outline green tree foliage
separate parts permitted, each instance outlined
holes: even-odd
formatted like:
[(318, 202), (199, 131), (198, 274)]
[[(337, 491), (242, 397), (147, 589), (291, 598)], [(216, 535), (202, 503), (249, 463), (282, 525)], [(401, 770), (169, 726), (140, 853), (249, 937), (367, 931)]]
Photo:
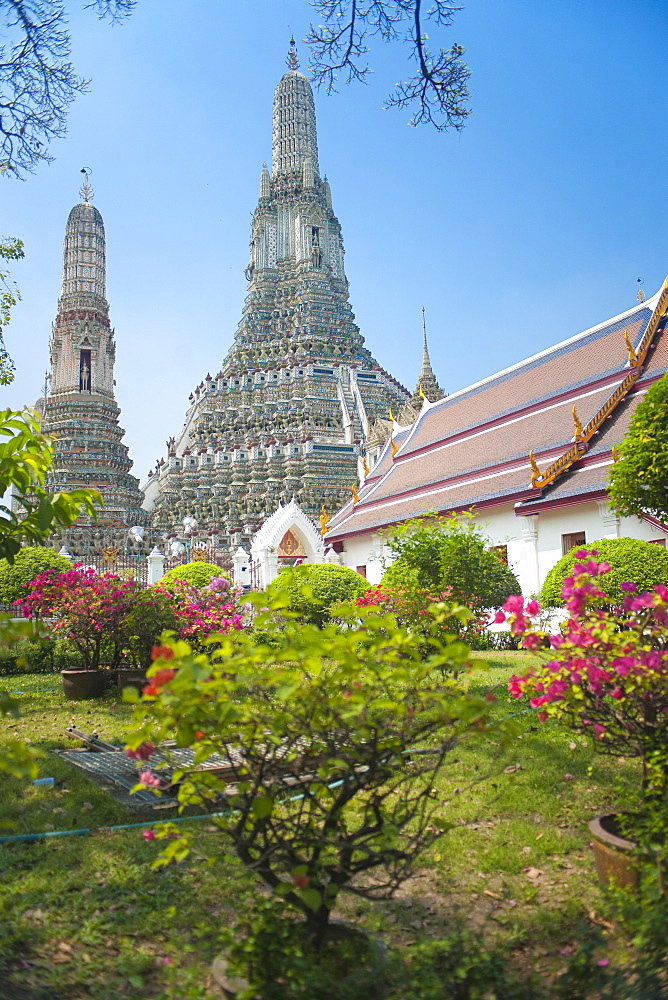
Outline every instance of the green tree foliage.
[(500, 607), (509, 595), (522, 592), (517, 579), (509, 568), (494, 551), (486, 548), (486, 539), (470, 517), (432, 515), (407, 522), (394, 529), (387, 542), (396, 559), (383, 575), (382, 582), (383, 587), (420, 587), (434, 595), (449, 589), (449, 598), (474, 610)]
[(283, 570), (267, 589), (267, 599), (271, 601), (281, 597), (289, 601), (291, 610), (297, 613), (302, 621), (321, 626), (330, 620), (330, 609), (344, 602), (353, 601), (367, 591), (369, 584), (354, 570), (342, 566), (326, 564), (304, 564)]
[[(15, 367), (6, 347), (4, 339), (4, 328), (9, 322), (12, 307), (20, 300), (21, 296), (8, 271), (3, 266), (0, 270), (0, 385), (10, 384), (14, 378)], [(24, 258), (24, 244), (20, 239), (3, 237), (0, 241), (0, 260), (18, 260)]]
[(36, 545), (43, 543), (58, 528), (72, 524), (83, 512), (94, 518), (97, 505), (101, 503), (99, 492), (92, 490), (77, 490), (66, 493), (50, 493), (43, 488), (52, 463), (52, 441), (41, 433), (38, 416), (34, 410), (13, 411), (8, 409), (0, 412), (0, 495), (5, 496), (10, 488), (14, 488), (14, 500), (19, 510), (15, 511), (5, 504), (0, 502), (0, 557), (12, 563), (24, 539)]
[(26, 596), (25, 586), (46, 570), (53, 569), (60, 573), (68, 571), (71, 567), (70, 561), (57, 553), (54, 549), (40, 546), (30, 546), (20, 549), (11, 565), (7, 560), (0, 561), (0, 601), (10, 603)]
[(631, 420), (629, 430), (619, 448), (619, 460), (612, 465), (609, 483), (609, 495), (611, 508), (622, 516), (651, 514), (663, 521), (668, 521), (668, 374), (651, 386), (645, 397), (639, 404)]
[(214, 577), (229, 577), (218, 565), (200, 561), (194, 561), (174, 567), (166, 572), (156, 585), (161, 589), (169, 591), (172, 584), (177, 581), (184, 581), (197, 588), (205, 587)]
[(564, 579), (573, 575), (574, 565), (579, 562), (578, 552), (596, 552), (600, 560), (610, 564), (610, 571), (600, 577), (597, 584), (612, 604), (621, 604), (626, 596), (619, 586), (624, 582), (636, 583), (639, 592), (650, 591), (655, 585), (668, 583), (668, 551), (661, 546), (637, 539), (624, 537), (616, 539), (604, 539), (592, 542), (581, 548), (574, 549), (562, 557), (547, 575), (539, 596), (540, 603), (548, 607), (560, 607), (564, 603), (561, 594)]

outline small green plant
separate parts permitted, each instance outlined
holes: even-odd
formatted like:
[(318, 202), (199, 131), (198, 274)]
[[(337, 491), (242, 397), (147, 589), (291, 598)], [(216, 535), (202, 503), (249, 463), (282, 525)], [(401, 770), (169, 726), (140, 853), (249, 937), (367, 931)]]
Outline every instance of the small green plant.
[[(668, 551), (661, 546), (637, 539), (625, 537), (616, 539), (603, 539), (587, 544), (587, 549), (609, 565), (610, 569), (599, 581), (598, 585), (611, 604), (621, 605), (626, 595), (621, 583), (634, 583), (640, 592), (649, 590), (656, 585), (668, 582)], [(561, 593), (565, 579), (572, 575), (574, 566), (578, 561), (577, 549), (573, 549), (562, 557), (548, 573), (539, 596), (540, 603), (546, 607), (559, 607), (563, 605)]]
[(289, 602), (291, 609), (302, 621), (321, 626), (330, 620), (331, 609), (344, 602), (353, 601), (367, 591), (368, 587), (366, 580), (353, 570), (343, 566), (326, 564), (304, 564), (300, 566), (285, 568), (268, 587), (266, 593), (267, 600), (271, 602), (280, 596)]

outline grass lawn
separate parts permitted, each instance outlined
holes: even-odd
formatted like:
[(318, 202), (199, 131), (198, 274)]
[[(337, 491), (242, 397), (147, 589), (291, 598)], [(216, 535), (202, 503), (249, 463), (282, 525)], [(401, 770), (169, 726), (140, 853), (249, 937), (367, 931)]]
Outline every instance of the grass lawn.
[[(515, 715), (516, 739), (504, 750), (485, 734), (456, 748), (436, 790), (447, 818), (462, 824), (445, 835), (424, 858), (422, 866), (392, 901), (372, 903), (347, 895), (337, 914), (373, 930), (398, 949), (447, 936), (460, 919), (485, 943), (512, 943), (513, 961), (549, 977), (564, 966), (563, 951), (576, 943), (578, 921), (600, 922), (601, 902), (588, 845), (587, 820), (630, 801), (639, 779), (638, 764), (595, 756), (585, 741), (550, 724), (539, 726), (524, 705), (508, 700), (503, 682), (529, 664), (528, 655), (510, 652), (487, 655), (489, 668), (470, 677), (472, 687), (496, 690), (498, 716)], [(0, 846), (0, 996), (5, 1000), (190, 1000), (213, 997), (208, 969), (218, 949), (218, 929), (235, 922), (257, 889), (225, 851), (224, 842), (208, 821), (199, 821), (196, 853), (181, 865), (153, 872), (149, 866), (159, 847), (143, 840), (140, 828)], [(54, 788), (38, 788), (12, 778), (3, 778), (0, 820), (13, 823), (12, 834), (136, 823), (143, 815), (123, 806), (66, 762), (47, 752), (40, 773), (55, 777)], [(59, 689), (60, 677), (18, 674), (0, 683), (20, 698), (21, 718), (1, 720), (2, 739), (17, 736), (44, 750), (75, 746), (63, 733), (70, 723), (112, 742), (121, 742), (132, 710), (113, 697), (97, 702), (68, 703)], [(623, 944), (612, 936), (608, 958), (617, 961)]]

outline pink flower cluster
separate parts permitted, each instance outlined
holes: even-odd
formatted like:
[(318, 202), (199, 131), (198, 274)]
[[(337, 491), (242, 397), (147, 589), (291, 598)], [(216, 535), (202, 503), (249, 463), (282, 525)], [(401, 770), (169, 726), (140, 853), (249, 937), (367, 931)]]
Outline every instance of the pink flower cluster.
[(198, 639), (216, 632), (224, 633), (244, 629), (244, 615), (236, 603), (240, 592), (224, 577), (212, 578), (208, 585), (199, 589), (184, 581), (170, 584), (170, 588), (174, 610), (180, 622), (179, 637), (190, 640)]
[(609, 564), (588, 557), (597, 554), (580, 551), (572, 575), (564, 581), (562, 593), (570, 616), (557, 634), (547, 636), (536, 630), (530, 620), (541, 611), (536, 601), (527, 602), (521, 597), (510, 597), (496, 621), (508, 620), (513, 634), (523, 636), (522, 645), (530, 651), (549, 644), (550, 651), (536, 669), (522, 676), (513, 676), (508, 683), (511, 697), (528, 696), (531, 708), (538, 710), (541, 722), (553, 716), (605, 742), (610, 752), (643, 757), (648, 747), (664, 745), (668, 738), (668, 587), (658, 584), (652, 591), (637, 595), (634, 584), (621, 585), (625, 595), (622, 608), (613, 611), (605, 607), (605, 596), (597, 585), (598, 578), (610, 570)]

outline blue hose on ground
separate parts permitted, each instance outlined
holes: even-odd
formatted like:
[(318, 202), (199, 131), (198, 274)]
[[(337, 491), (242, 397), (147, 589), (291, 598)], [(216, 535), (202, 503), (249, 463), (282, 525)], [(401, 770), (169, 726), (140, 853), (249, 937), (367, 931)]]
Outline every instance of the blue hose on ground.
[(32, 843), (51, 838), (86, 835), (98, 832), (137, 828), (147, 828), (159, 825), (166, 822), (174, 823), (216, 818), (227, 814), (222, 812), (203, 814), (194, 816), (176, 817), (165, 821), (165, 819), (107, 826), (60, 831), (49, 831), (38, 833), (0, 837), (0, 844), (14, 842), (27, 842)]

